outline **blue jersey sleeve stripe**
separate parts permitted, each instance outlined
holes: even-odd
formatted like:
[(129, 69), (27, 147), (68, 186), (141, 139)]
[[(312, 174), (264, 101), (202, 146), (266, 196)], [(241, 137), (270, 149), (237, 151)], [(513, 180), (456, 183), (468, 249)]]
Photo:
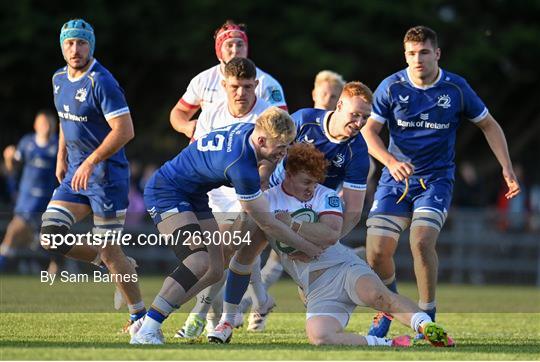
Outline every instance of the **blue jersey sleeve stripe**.
[(126, 107), (122, 108), (106, 114), (105, 117), (106, 120), (109, 120), (118, 116), (130, 113), (129, 108), (130, 107)]
[(255, 193), (250, 195), (243, 195), (237, 194), (237, 198), (242, 201), (250, 201), (255, 199), (261, 196), (263, 191), (259, 190)]
[(370, 117), (379, 123), (385, 124), (387, 121), (387, 119), (373, 112), (371, 112)]
[(472, 121), (474, 123), (476, 123), (484, 119), (487, 115), (489, 113), (487, 108), (484, 108), (482, 112), (477, 116), (469, 120)]
[(354, 190), (364, 191), (367, 189), (367, 185), (365, 184), (356, 184), (348, 182), (344, 182), (343, 184), (343, 188), (346, 188)]

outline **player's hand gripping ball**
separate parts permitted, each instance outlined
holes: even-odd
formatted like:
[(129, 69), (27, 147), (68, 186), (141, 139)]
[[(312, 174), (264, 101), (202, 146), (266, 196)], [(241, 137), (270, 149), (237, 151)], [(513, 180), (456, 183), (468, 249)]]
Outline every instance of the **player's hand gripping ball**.
[[(318, 221), (318, 217), (316, 212), (314, 210), (306, 208), (301, 208), (291, 213), (290, 216), (293, 221), (302, 222), (306, 223), (307, 222), (313, 223)], [(279, 250), (284, 253), (288, 254), (293, 253), (296, 249), (288, 245), (284, 242), (276, 240), (276, 245)]]

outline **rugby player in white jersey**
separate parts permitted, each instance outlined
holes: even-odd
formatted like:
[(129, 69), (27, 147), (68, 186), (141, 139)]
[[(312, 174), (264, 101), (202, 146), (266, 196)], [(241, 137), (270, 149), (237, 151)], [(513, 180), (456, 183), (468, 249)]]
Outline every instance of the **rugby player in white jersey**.
[[(268, 239), (272, 248), (278, 253), (285, 269), (305, 294), (307, 311), (306, 331), (309, 342), (316, 345), (355, 345), (409, 347), (414, 340), (409, 336), (402, 336), (391, 339), (360, 335), (356, 333), (344, 332), (355, 306), (367, 306), (377, 309), (392, 310), (395, 318), (415, 331), (423, 333), (432, 345), (440, 347), (453, 346), (454, 343), (441, 326), (434, 323), (414, 302), (387, 289), (378, 277), (365, 262), (337, 241), (341, 234), (343, 219), (341, 200), (335, 191), (320, 184), (324, 180), (328, 164), (323, 153), (310, 144), (298, 143), (289, 148), (285, 179), (282, 183), (266, 191), (265, 195), (276, 218), (282, 222), (303, 238), (326, 250), (317, 258), (310, 258), (287, 245), (287, 240), (277, 241), (268, 234)], [(313, 215), (311, 221), (296, 219), (292, 216), (300, 213)]]
[[(209, 105), (203, 109), (198, 119), (194, 135), (195, 141), (215, 129), (225, 127), (235, 123), (254, 123), (261, 113), (271, 105), (264, 100), (257, 97), (255, 90), (258, 84), (256, 77), (257, 72), (255, 64), (250, 59), (237, 57), (229, 61), (224, 68), (224, 78), (221, 83), (221, 87), (226, 91), (226, 99)], [(221, 302), (221, 298), (216, 298), (224, 284), (224, 278), (219, 282), (206, 288), (197, 295), (196, 303), (184, 324), (174, 336), (178, 338), (196, 338), (201, 334), (207, 322), (206, 317), (214, 300), (219, 304), (213, 309), (219, 309)], [(208, 192), (209, 204), (222, 232), (228, 231), (233, 221), (241, 210), (234, 188), (223, 186)], [(212, 330), (214, 325), (219, 319), (219, 310), (215, 310), (211, 316), (217, 316), (217, 320), (212, 324), (213, 319), (209, 318), (208, 328)], [(230, 256), (231, 250), (225, 255)]]
[[(206, 106), (226, 100), (225, 90), (221, 85), (224, 78), (225, 65), (232, 59), (236, 57), (247, 58), (248, 54), (248, 39), (245, 24), (235, 24), (232, 20), (227, 20), (215, 33), (215, 51), (219, 64), (200, 73), (191, 80), (186, 91), (171, 111), (170, 116), (170, 123), (176, 131), (184, 134), (189, 138), (193, 137), (196, 127), (197, 120), (192, 118), (201, 107), (204, 111)], [(265, 100), (271, 105), (287, 110), (286, 104), (282, 87), (273, 77), (257, 68), (256, 78), (258, 82), (255, 92), (258, 98)]]
[[(270, 287), (279, 280), (283, 271), (279, 256), (272, 250), (261, 272), (260, 278), (256, 273), (256, 267), (252, 277), (247, 292), (238, 308), (240, 312), (245, 313), (251, 305), (253, 300), (265, 300), (263, 290), (267, 292)], [(313, 108), (321, 109), (329, 111), (334, 111), (345, 84), (343, 77), (338, 73), (328, 70), (322, 70), (316, 75), (312, 92), (312, 98), (314, 103)], [(258, 308), (254, 308), (249, 315), (247, 331), (264, 331), (268, 313), (259, 313)], [(242, 319), (241, 314), (237, 319)]]

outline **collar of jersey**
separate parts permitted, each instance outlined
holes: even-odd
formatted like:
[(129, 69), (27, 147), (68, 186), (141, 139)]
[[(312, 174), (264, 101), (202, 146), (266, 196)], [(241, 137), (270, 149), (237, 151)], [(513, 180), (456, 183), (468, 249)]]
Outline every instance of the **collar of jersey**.
[(321, 123), (321, 125), (324, 134), (329, 141), (333, 143), (340, 144), (347, 142), (350, 138), (349, 138), (343, 140), (339, 140), (331, 136), (329, 130), (329, 126), (330, 116), (335, 112), (333, 111), (328, 111), (325, 115)]
[(425, 90), (429, 89), (436, 86), (442, 78), (443, 76), (443, 69), (439, 67), (439, 73), (436, 79), (432, 84), (425, 86), (420, 86), (415, 84), (411, 79), (409, 67), (407, 67), (406, 70), (406, 75), (408, 83), (413, 87), (418, 89)]
[[(92, 69), (97, 62), (95, 58), (94, 58), (90, 66), (85, 73), (84, 73), (80, 76), (76, 78), (73, 78), (69, 76), (69, 72), (65, 73), (67, 74), (67, 79), (71, 82), (76, 82), (80, 80), (88, 74)], [(66, 65), (66, 69), (67, 71), (67, 67)]]

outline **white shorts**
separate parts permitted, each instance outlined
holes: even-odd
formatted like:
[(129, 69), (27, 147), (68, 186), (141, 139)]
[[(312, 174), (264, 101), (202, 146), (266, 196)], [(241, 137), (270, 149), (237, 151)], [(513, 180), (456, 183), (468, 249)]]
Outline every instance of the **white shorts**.
[(236, 193), (234, 188), (222, 186), (222, 187), (212, 190), (208, 194), (210, 207), (218, 224), (232, 224), (241, 211), (241, 205), (237, 198)]
[(351, 315), (357, 306), (366, 306), (359, 298), (356, 292), (356, 283), (359, 277), (370, 275), (376, 276), (375, 272), (362, 260), (358, 258), (358, 260), (346, 262), (329, 268), (309, 286), (308, 292), (306, 296), (307, 306), (306, 320), (316, 316), (330, 316), (338, 320), (344, 329), (347, 325)]

